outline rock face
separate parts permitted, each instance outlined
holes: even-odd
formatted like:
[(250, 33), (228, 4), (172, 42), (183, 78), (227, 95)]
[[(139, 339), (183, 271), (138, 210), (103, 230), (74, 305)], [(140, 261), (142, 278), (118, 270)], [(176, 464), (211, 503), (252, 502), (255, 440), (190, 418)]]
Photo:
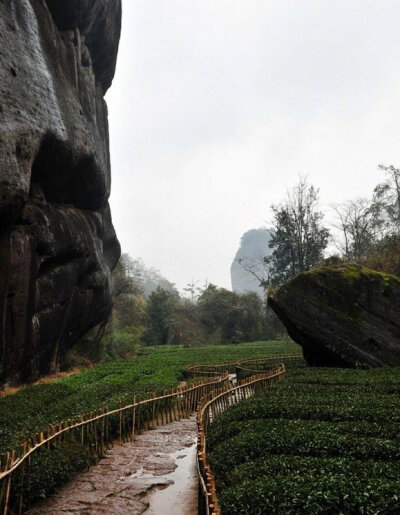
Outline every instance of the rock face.
[(121, 0), (5, 0), (0, 3), (0, 313), (0, 383), (15, 383), (57, 370), (65, 352), (82, 334), (105, 318), (110, 310), (110, 271), (119, 259), (120, 249), (112, 224), (108, 201), (110, 190), (110, 169), (107, 110), (103, 97), (114, 75), (120, 31)]
[(265, 294), (263, 287), (260, 286), (260, 281), (255, 275), (248, 271), (249, 269), (255, 272), (258, 277), (263, 278), (265, 274), (265, 270), (262, 261), (263, 257), (269, 255), (272, 251), (268, 246), (271, 236), (271, 230), (264, 228), (252, 229), (244, 233), (241, 239), (240, 246), (232, 263), (230, 271), (231, 277), (232, 290), (237, 293), (255, 292), (263, 299)]
[(268, 303), (283, 322), (293, 340), (302, 346), (305, 359), (310, 365), (351, 367), (360, 366), (400, 366), (400, 277), (384, 274), (356, 265), (341, 265), (321, 268), (300, 274), (269, 296)]

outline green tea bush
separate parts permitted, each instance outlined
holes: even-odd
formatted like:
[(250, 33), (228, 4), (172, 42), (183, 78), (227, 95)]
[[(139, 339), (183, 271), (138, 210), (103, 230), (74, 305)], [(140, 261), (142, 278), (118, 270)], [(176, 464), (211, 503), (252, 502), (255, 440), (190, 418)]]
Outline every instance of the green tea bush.
[[(130, 403), (134, 394), (139, 399), (147, 396), (148, 392), (159, 391), (176, 386), (185, 376), (185, 368), (194, 363), (221, 363), (241, 359), (298, 353), (299, 349), (296, 345), (275, 341), (234, 345), (226, 345), (185, 348), (177, 346), (149, 347), (140, 355), (133, 359), (107, 362), (66, 378), (50, 383), (24, 387), (18, 392), (0, 398), (0, 453), (15, 448), (32, 435), (43, 430), (48, 426), (103, 407), (115, 408), (121, 403)], [(78, 441), (68, 441), (33, 454), (31, 463), (29, 485), (24, 498), (27, 503), (44, 497), (79, 471), (93, 463), (93, 455)], [(119, 416), (109, 418), (109, 434), (118, 437)], [(121, 350), (125, 344), (130, 348), (135, 345), (135, 340), (130, 341), (127, 335), (121, 332)], [(19, 480), (17, 474), (13, 482), (13, 498), (18, 498)], [(140, 418), (140, 407), (135, 414)]]
[(27, 437), (46, 428), (50, 425), (58, 423), (83, 413), (89, 412), (107, 406), (111, 408), (116, 407), (121, 400), (129, 402), (133, 395), (145, 396), (147, 392), (159, 391), (176, 386), (184, 377), (185, 368), (194, 363), (220, 363), (249, 358), (299, 353), (299, 348), (296, 344), (277, 341), (231, 345), (223, 345), (188, 348), (177, 346), (147, 347), (140, 356), (131, 359), (107, 362), (93, 367), (82, 372), (51, 383), (24, 387), (15, 394), (0, 397), (0, 452), (8, 451), (22, 443)]
[(272, 477), (259, 477), (254, 480), (242, 482), (223, 491), (220, 498), (222, 513), (233, 514), (263, 515), (267, 513), (280, 514), (329, 514), (333, 515), (342, 514), (399, 514), (399, 481), (376, 478), (363, 478), (359, 481), (357, 475), (346, 477), (331, 475), (316, 476), (307, 474), (303, 476), (288, 474)]
[(347, 370), (341, 369), (313, 369), (296, 365), (289, 367), (286, 381), (267, 389), (258, 396), (231, 407), (212, 424), (207, 436), (210, 463), (216, 476), (219, 499), (223, 513), (235, 514), (294, 513), (358, 513), (400, 513), (400, 441), (399, 437), (400, 419), (400, 369)]

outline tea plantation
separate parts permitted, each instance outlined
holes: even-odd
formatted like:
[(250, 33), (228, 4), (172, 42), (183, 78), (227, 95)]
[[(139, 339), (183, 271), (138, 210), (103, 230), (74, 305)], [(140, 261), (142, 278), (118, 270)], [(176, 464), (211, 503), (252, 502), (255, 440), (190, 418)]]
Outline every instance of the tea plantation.
[(233, 345), (226, 345), (185, 348), (178, 346), (168, 346), (146, 347), (141, 355), (134, 359), (117, 361), (104, 363), (69, 377), (51, 383), (25, 387), (16, 393), (0, 398), (0, 452), (8, 451), (18, 445), (29, 436), (44, 429), (50, 425), (66, 420), (80, 414), (95, 410), (107, 405), (111, 408), (116, 406), (120, 400), (129, 402), (134, 395), (146, 397), (146, 392), (157, 391), (174, 387), (184, 378), (184, 373), (187, 366), (194, 363), (220, 363), (249, 358), (300, 353), (300, 348), (293, 343), (286, 343), (282, 341), (270, 341)]
[(255, 397), (230, 408), (212, 424), (207, 440), (210, 461), (217, 480), (218, 494), (222, 513), (237, 514), (293, 513), (356, 514), (400, 514), (400, 369), (351, 370), (347, 369), (313, 369), (301, 366), (289, 366), (286, 380)]

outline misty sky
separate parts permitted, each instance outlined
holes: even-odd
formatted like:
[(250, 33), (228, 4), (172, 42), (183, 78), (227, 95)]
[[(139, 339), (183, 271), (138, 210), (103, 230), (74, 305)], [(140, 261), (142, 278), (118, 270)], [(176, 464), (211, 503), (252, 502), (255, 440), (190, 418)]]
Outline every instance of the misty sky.
[(328, 210), (331, 204), (360, 196), (368, 196), (383, 174), (376, 169), (379, 163), (400, 165), (400, 1), (394, 0), (123, 0), (123, 27), (116, 76), (108, 95), (112, 167), (112, 187), (111, 202), (113, 219), (123, 250), (157, 268), (180, 289), (193, 279), (203, 284), (205, 280), (230, 288), (230, 266), (242, 234), (248, 229), (265, 225), (271, 219), (270, 204), (281, 200), (286, 190), (297, 182), (299, 173), (308, 174), (311, 182), (320, 188), (322, 207)]

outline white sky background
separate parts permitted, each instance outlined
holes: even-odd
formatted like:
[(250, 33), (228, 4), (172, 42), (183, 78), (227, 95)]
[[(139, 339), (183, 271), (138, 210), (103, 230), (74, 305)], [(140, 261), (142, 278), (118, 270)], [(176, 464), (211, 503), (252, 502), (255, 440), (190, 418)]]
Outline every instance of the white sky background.
[(376, 169), (379, 163), (400, 165), (400, 0), (123, 0), (123, 26), (116, 76), (108, 95), (112, 167), (112, 186), (111, 205), (114, 224), (124, 252), (144, 260), (181, 288), (193, 279), (202, 284), (206, 280), (230, 289), (230, 267), (242, 233), (271, 221), (270, 204), (277, 203), (284, 197), (286, 189), (296, 184), (299, 172), (308, 174), (311, 183), (320, 188), (322, 207), (354, 197), (369, 196), (383, 174)]

